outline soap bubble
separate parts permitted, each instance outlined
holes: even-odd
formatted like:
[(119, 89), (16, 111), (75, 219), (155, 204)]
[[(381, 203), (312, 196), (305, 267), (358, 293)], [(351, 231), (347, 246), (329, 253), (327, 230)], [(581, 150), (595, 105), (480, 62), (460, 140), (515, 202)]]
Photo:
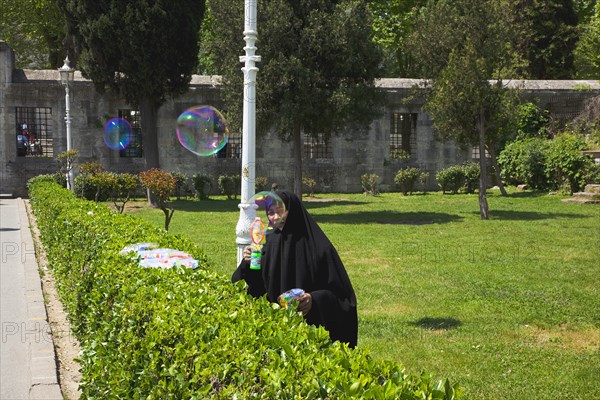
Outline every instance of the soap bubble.
[(229, 131), (225, 119), (218, 110), (211, 106), (198, 106), (186, 110), (178, 117), (176, 131), (179, 142), (188, 150), (197, 155), (202, 156), (209, 156), (215, 154), (227, 144)]
[(131, 136), (131, 131), (132, 129), (130, 123), (126, 120), (122, 118), (114, 118), (107, 121), (104, 126), (104, 141), (107, 147), (114, 150), (121, 150), (126, 148), (130, 144)]
[[(284, 202), (276, 193), (269, 191), (263, 191), (256, 194), (250, 199), (250, 203), (256, 204), (256, 217), (261, 218), (264, 224), (267, 228), (267, 235), (274, 229), (282, 225), (285, 221), (286, 213), (285, 215), (286, 208)], [(266, 223), (263, 218), (267, 220)]]

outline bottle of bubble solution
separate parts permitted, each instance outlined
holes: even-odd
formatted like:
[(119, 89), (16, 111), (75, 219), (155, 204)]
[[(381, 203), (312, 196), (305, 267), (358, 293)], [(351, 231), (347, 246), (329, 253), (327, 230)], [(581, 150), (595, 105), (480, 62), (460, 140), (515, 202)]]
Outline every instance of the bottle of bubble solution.
[(263, 244), (265, 233), (265, 228), (262, 220), (257, 216), (250, 226), (250, 234), (252, 242), (251, 248), (252, 252), (251, 251), (250, 269), (255, 270), (261, 270), (261, 263), (260, 265), (261, 258), (261, 252)]

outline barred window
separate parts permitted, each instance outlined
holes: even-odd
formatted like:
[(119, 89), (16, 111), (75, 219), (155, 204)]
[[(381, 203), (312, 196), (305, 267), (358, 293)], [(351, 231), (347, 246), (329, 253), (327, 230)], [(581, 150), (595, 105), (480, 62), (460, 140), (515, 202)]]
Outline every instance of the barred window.
[[(472, 147), (471, 158), (475, 160), (478, 160), (480, 157), (480, 152), (479, 145), (477, 145)], [(487, 150), (486, 148), (485, 153), (486, 160), (491, 158), (491, 156)]]
[(416, 130), (418, 113), (401, 113), (395, 112), (391, 114), (390, 137), (389, 149), (391, 158), (410, 158), (416, 150)]
[(304, 157), (308, 159), (329, 159), (333, 158), (331, 146), (329, 142), (322, 133), (315, 136), (304, 134)]
[(235, 133), (230, 133), (228, 140), (225, 146), (220, 150), (216, 154), (216, 158), (239, 159), (242, 155), (242, 137), (240, 131)]
[(16, 140), (17, 156), (53, 156), (53, 136), (51, 126), (51, 121), (52, 109), (48, 107), (16, 107), (15, 111), (16, 121), (15, 119), (16, 130), (15, 134)]
[(118, 111), (118, 116), (128, 121), (131, 126), (131, 130), (129, 133), (129, 139), (128, 141), (124, 138), (129, 145), (119, 151), (119, 157), (124, 158), (139, 158), (143, 157), (143, 149), (141, 125), (141, 116), (139, 110), (122, 109)]

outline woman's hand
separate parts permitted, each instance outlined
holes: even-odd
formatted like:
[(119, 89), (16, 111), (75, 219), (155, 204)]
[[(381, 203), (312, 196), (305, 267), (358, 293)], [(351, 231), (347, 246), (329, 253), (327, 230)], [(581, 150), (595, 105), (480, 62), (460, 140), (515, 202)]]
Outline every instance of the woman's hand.
[(312, 297), (310, 293), (305, 293), (298, 297), (298, 302), (297, 311), (301, 312), (305, 317), (311, 310), (313, 304)]
[(251, 258), (251, 255), (252, 251), (250, 246), (246, 246), (243, 253), (243, 257), (245, 261), (250, 262)]

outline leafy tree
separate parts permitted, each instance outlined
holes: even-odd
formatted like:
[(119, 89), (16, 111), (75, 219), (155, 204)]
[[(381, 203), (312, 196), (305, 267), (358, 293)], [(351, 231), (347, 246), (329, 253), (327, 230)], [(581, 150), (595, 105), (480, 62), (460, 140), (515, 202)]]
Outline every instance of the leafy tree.
[(55, 2), (51, 0), (0, 0), (0, 39), (6, 41), (15, 52), (15, 63), (17, 68), (43, 69), (48, 68), (57, 68), (62, 65), (62, 61), (65, 56), (65, 49), (63, 43), (65, 36), (65, 20)]
[(198, 61), (198, 34), (204, 14), (205, 0), (195, 1), (142, 0), (134, 1), (108, 0), (56, 0), (67, 19), (69, 34), (73, 37), (77, 54), (78, 66), (84, 75), (93, 81), (98, 91), (112, 90), (122, 96), (131, 105), (140, 109), (146, 168), (159, 167), (158, 146), (156, 121), (158, 109), (168, 97), (178, 95), (186, 91)]
[(580, 26), (580, 38), (575, 51), (575, 64), (577, 77), (581, 79), (598, 79), (600, 76), (600, 3), (595, 6), (595, 11), (588, 23)]
[[(257, 129), (260, 133), (272, 129), (286, 139), (292, 139), (294, 147), (293, 161), (295, 168), (294, 191), (301, 194), (303, 134), (314, 135), (323, 134), (325, 139), (349, 126), (366, 126), (370, 123), (379, 104), (380, 93), (375, 88), (374, 81), (379, 73), (382, 55), (372, 38), (371, 16), (364, 0), (301, 0), (292, 2), (283, 0), (259, 0), (257, 23), (259, 34), (257, 54), (261, 56), (256, 91)], [(244, 11), (242, 2), (235, 0), (212, 0), (209, 4), (215, 22), (213, 36), (209, 46), (214, 65), (223, 77), (223, 94), (229, 121), (234, 129), (239, 128), (242, 114), (243, 77), (239, 59), (243, 45), (242, 32)]]
[(517, 34), (515, 45), (519, 53), (523, 55), (527, 62), (520, 71), (527, 79), (571, 79), (574, 75), (574, 57), (573, 53), (578, 40), (577, 27), (577, 14), (572, 0), (512, 0), (514, 20), (513, 26)]
[(413, 28), (415, 15), (419, 7), (425, 5), (426, 0), (369, 0), (369, 5), (373, 15), (373, 19), (374, 41), (383, 48), (384, 54), (384, 75), (388, 77), (418, 77), (415, 72), (409, 53), (405, 51), (404, 47), (407, 39)]
[(435, 130), (442, 139), (450, 139), (466, 147), (475, 145), (479, 146), (480, 160), (479, 201), (481, 219), (488, 219), (488, 207), (486, 195), (487, 181), (487, 162), (484, 156), (486, 148), (495, 160), (496, 145), (512, 123), (516, 98), (515, 93), (504, 86), (502, 77), (510, 74), (511, 67), (516, 63), (516, 58), (510, 47), (511, 29), (508, 18), (507, 2), (500, 0), (440, 0), (436, 2), (431, 1), (422, 10), (410, 40), (410, 48), (414, 59), (418, 60), (425, 76), (432, 77), (427, 82), (426, 109), (432, 117)]

